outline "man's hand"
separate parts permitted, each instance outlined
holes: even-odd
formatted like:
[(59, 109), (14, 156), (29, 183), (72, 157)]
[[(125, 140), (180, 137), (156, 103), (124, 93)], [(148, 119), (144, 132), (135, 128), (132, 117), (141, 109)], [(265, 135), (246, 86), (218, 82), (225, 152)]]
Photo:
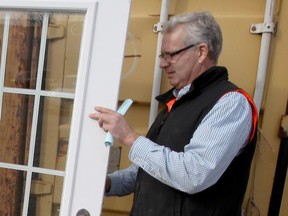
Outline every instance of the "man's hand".
[(95, 106), (96, 113), (90, 114), (89, 117), (98, 121), (99, 126), (105, 131), (111, 133), (114, 138), (124, 145), (131, 147), (135, 141), (139, 136), (129, 125), (128, 123), (123, 116), (115, 111), (112, 110), (107, 108), (97, 106), (96, 108)]

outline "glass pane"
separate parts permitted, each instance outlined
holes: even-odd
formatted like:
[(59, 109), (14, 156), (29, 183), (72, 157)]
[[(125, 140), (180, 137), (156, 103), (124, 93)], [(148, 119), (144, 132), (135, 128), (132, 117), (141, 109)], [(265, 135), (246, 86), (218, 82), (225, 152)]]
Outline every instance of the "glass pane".
[[(18, 216), (25, 212), (30, 216), (58, 216), (59, 212), (63, 180), (58, 171), (64, 171), (65, 169), (70, 129), (77, 75), (79, 55), (83, 25), (85, 14), (53, 12), (45, 13), (26, 11), (0, 11), (0, 56), (6, 56), (5, 62), (1, 62), (0, 81), (1, 88), (0, 97), (1, 114), (0, 125), (0, 162), (4, 162), (1, 166), (8, 167), (19, 164), (24, 171), (16, 171), (0, 167), (0, 215)], [(38, 173), (34, 172), (36, 168), (47, 168)], [(28, 189), (25, 195), (25, 188), (30, 188), (30, 196)], [(48, 168), (49, 174), (44, 174)], [(52, 176), (50, 172), (58, 174)], [(28, 180), (24, 181), (27, 175)], [(7, 47), (7, 50), (1, 49)]]
[[(6, 69), (4, 86), (8, 87), (27, 88), (35, 88), (37, 66), (38, 62), (38, 57), (41, 34), (42, 20), (37, 17), (41, 17), (40, 13), (20, 12), (1, 12), (1, 29), (3, 29), (4, 20), (6, 19), (10, 22), (9, 28), (8, 41), (6, 41), (1, 38), (2, 44), (7, 42), (7, 52)], [(0, 35), (3, 37), (3, 34)]]
[[(84, 18), (84, 14), (72, 13), (49, 13), (49, 22), (47, 28), (47, 34), (42, 37), (47, 39), (44, 44), (46, 49), (45, 54), (45, 59), (39, 59), (40, 45), (42, 36), (42, 28), (44, 24), (44, 13), (32, 12), (0, 12), (0, 33), (1, 49), (4, 42), (8, 45), (4, 83), (4, 87), (10, 87), (32, 89), (36, 88), (37, 77), (41, 72), (42, 80), (42, 90), (66, 92), (75, 92), (76, 76), (78, 65), (79, 52)], [(3, 40), (5, 18), (9, 20), (9, 32), (8, 41)], [(40, 62), (43, 67), (38, 68)]]
[(61, 170), (65, 170), (66, 157), (68, 146), (68, 141), (73, 104), (73, 99), (65, 99), (49, 97), (41, 97), (38, 123), (37, 130), (37, 136), (35, 148), (34, 162), (34, 166), (38, 167)]
[(34, 97), (32, 96), (17, 94), (4, 93), (3, 95), (1, 119), (0, 124), (0, 138), (1, 142), (0, 147), (0, 162), (3, 162), (23, 165), (27, 164), (30, 139), (31, 129), (31, 123)]
[(60, 212), (59, 211), (60, 206), (61, 194), (63, 183), (63, 177), (57, 177), (50, 175), (41, 174), (33, 173), (30, 193), (28, 213), (29, 216), (58, 216)]
[(47, 38), (46, 55), (46, 63), (44, 72), (42, 89), (52, 91), (75, 92), (76, 76), (78, 65), (79, 52), (81, 39), (83, 22), (84, 16), (79, 14), (52, 14), (50, 18)]
[[(1, 52), (2, 48), (3, 40), (4, 24), (5, 16), (4, 14), (0, 12), (0, 40), (1, 38), (0, 43), (0, 50)], [(2, 53), (0, 52), (0, 59), (1, 59)], [(0, 62), (1, 64), (1, 61)]]
[(21, 215), (21, 211), (23, 204), (22, 196), (23, 197), (24, 196), (25, 174), (24, 172), (20, 171), (12, 170), (8, 169), (0, 168), (0, 216), (4, 215), (15, 216)]

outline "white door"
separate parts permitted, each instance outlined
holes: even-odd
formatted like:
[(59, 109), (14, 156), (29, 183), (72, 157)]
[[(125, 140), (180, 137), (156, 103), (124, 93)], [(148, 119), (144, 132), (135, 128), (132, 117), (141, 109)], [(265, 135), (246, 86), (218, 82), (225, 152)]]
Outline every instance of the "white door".
[(98, 127), (96, 122), (87, 117), (94, 109), (94, 105), (101, 105), (115, 109), (117, 105), (118, 93), (131, 0), (1, 0), (0, 5), (0, 140), (0, 215), (19, 216), (56, 216), (101, 215), (104, 186), (109, 154), (109, 149), (104, 143), (106, 134)]

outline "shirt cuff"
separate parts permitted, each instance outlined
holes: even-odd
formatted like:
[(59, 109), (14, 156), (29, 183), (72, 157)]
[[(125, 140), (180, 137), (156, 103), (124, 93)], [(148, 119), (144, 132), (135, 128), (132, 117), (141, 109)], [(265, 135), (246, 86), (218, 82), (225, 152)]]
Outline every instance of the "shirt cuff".
[(132, 162), (137, 165), (143, 167), (143, 164), (145, 164), (145, 160), (151, 148), (153, 147), (154, 143), (145, 137), (143, 136), (139, 136), (133, 144), (131, 148), (128, 156), (131, 161)]
[(119, 187), (121, 183), (122, 182), (117, 181), (118, 178), (116, 176), (118, 175), (115, 173), (111, 173), (113, 174), (108, 174), (109, 178), (110, 176), (111, 183), (110, 190), (107, 192), (105, 192), (105, 196), (113, 196), (117, 195), (117, 190)]

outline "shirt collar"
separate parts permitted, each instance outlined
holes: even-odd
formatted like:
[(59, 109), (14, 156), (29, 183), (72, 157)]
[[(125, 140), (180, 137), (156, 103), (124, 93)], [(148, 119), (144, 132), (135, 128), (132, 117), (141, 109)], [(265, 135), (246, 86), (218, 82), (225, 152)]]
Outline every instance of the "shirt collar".
[(187, 93), (190, 89), (191, 83), (185, 86), (181, 89), (180, 90), (178, 89), (174, 89), (173, 92), (174, 97), (175, 95), (176, 100), (180, 99), (181, 97)]

